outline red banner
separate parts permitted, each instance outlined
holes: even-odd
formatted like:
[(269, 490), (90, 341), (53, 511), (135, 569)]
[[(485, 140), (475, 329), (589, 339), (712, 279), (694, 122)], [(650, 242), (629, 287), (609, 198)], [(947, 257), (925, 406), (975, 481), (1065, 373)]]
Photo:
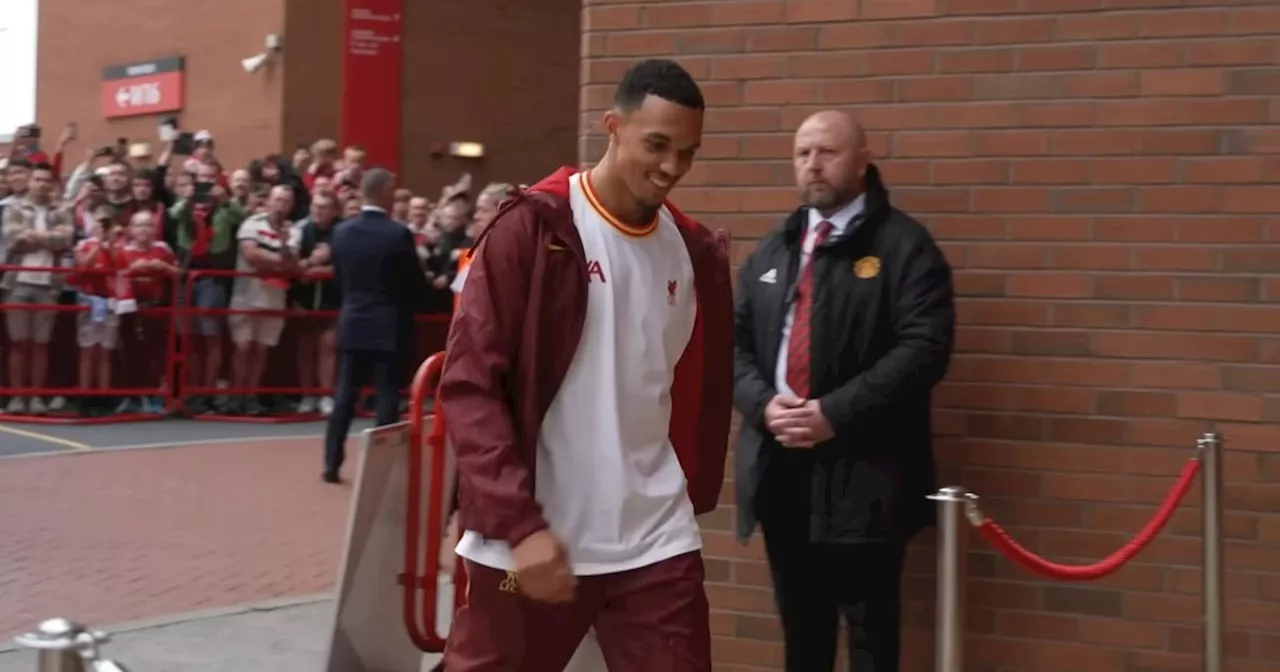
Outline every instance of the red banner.
[(362, 145), (367, 151), (366, 166), (376, 165), (398, 172), (400, 167), (400, 154), (402, 115), (403, 24), (403, 0), (344, 0), (345, 22), (341, 96), (341, 121), (340, 142), (343, 146), (354, 144)]

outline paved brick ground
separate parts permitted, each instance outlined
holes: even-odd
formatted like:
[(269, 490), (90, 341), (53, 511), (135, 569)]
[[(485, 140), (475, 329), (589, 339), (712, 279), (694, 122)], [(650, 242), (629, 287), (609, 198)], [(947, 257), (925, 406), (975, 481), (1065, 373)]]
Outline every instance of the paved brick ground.
[(318, 480), (319, 440), (280, 440), (161, 449), (44, 456), (5, 461), (0, 473), (0, 597), (0, 637), (6, 638), (50, 616), (65, 616), (102, 626), (128, 620), (297, 595), (315, 594), (333, 588), (351, 488), (323, 484)]

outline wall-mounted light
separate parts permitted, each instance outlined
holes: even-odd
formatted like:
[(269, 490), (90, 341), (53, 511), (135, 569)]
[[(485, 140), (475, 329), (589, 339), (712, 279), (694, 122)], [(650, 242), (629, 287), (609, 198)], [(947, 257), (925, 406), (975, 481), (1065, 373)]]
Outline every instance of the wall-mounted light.
[(468, 158), (482, 158), (485, 153), (485, 147), (483, 143), (475, 142), (452, 142), (449, 146), (449, 152), (453, 157)]

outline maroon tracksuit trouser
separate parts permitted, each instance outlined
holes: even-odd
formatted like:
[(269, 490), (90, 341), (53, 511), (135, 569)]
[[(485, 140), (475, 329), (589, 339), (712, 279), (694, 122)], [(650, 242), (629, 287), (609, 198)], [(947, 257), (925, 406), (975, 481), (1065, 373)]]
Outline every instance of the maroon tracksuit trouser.
[(465, 605), (455, 614), (443, 659), (444, 672), (561, 672), (593, 625), (609, 672), (711, 672), (711, 651), (708, 604), (704, 588), (705, 573), (701, 555), (695, 551), (641, 568), (619, 573), (578, 577), (575, 601), (561, 606), (534, 602), (520, 593), (512, 574), (467, 561), (468, 593)]

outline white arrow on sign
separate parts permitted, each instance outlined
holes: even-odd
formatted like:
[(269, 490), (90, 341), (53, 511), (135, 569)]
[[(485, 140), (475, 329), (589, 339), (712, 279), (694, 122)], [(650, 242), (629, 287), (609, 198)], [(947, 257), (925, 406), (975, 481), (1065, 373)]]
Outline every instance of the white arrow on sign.
[(162, 98), (160, 84), (156, 82), (144, 82), (144, 83), (125, 86), (120, 87), (115, 96), (115, 101), (120, 108), (155, 105), (161, 102)]

